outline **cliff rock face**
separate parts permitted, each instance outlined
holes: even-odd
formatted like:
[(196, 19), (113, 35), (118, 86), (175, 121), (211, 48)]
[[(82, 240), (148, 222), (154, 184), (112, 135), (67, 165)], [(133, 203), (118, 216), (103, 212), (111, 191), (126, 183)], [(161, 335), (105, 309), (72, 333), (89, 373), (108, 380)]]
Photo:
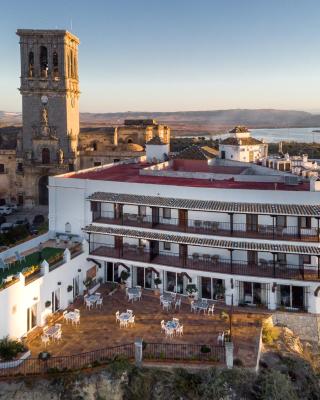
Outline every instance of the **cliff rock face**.
[(1, 382), (0, 387), (0, 400), (71, 400), (73, 399), (78, 400), (119, 400), (123, 399), (123, 387), (127, 382), (127, 376), (125, 373), (119, 378), (111, 377), (110, 372), (102, 371), (98, 373), (90, 375), (80, 374), (75, 374), (57, 378), (50, 380), (32, 380)]

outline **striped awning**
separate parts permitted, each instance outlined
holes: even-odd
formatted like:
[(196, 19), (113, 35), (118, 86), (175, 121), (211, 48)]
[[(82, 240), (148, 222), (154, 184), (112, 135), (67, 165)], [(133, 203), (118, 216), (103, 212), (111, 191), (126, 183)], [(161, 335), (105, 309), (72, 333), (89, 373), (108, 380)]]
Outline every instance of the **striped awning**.
[(206, 211), (226, 213), (278, 215), (297, 216), (303, 216), (320, 217), (320, 205), (284, 204), (253, 203), (235, 202), (228, 202), (205, 200), (199, 200), (176, 198), (128, 194), (104, 192), (96, 192), (87, 198), (91, 201), (135, 205), (141, 205), (153, 207), (158, 207), (182, 209), (197, 211)]
[(196, 236), (189, 236), (184, 234), (178, 235), (167, 233), (163, 233), (150, 230), (143, 230), (122, 228), (101, 226), (97, 225), (88, 225), (83, 230), (88, 233), (93, 234), (97, 234), (126, 237), (141, 239), (158, 241), (206, 247), (219, 248), (249, 251), (247, 250), (276, 253), (300, 254), (320, 256), (320, 247), (314, 246), (286, 244), (284, 243), (278, 244), (261, 242), (243, 241), (237, 241), (218, 239), (205, 238)]

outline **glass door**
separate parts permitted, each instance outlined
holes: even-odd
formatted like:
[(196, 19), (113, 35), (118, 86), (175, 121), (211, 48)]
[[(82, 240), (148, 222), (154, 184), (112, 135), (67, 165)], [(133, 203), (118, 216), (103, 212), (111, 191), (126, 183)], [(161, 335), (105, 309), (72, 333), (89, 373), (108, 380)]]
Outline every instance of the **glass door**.
[(37, 325), (37, 303), (28, 308), (27, 311), (27, 333)]
[(73, 279), (73, 298), (77, 297), (78, 295), (79, 297), (80, 290), (79, 288), (80, 284), (79, 286), (80, 280), (80, 276), (78, 275), (74, 278)]
[(60, 308), (60, 288), (59, 288), (52, 292), (52, 311), (53, 313), (59, 310)]

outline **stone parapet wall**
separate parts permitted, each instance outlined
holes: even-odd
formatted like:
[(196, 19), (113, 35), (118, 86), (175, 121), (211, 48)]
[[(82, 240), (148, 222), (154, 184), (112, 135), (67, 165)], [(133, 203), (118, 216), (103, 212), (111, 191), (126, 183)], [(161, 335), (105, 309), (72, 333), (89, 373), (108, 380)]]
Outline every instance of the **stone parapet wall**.
[(295, 334), (299, 336), (301, 340), (307, 340), (305, 341), (315, 342), (320, 344), (320, 317), (316, 315), (308, 314), (288, 313), (275, 313), (272, 315), (273, 325), (282, 325), (287, 327), (292, 330)]

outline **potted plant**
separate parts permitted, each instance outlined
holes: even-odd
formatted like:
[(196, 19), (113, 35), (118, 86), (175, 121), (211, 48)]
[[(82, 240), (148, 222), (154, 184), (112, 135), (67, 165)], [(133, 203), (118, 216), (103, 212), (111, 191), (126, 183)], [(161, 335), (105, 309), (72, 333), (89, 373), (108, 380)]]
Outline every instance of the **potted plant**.
[(92, 277), (87, 277), (83, 282), (83, 284), (86, 288), (87, 292), (89, 290), (91, 286), (93, 281)]
[(197, 298), (197, 294), (198, 290), (195, 284), (188, 284), (186, 287), (186, 291), (188, 295), (188, 296), (191, 301), (196, 299)]
[(223, 300), (225, 295), (225, 287), (222, 285), (220, 284), (215, 287), (215, 299), (218, 300)]
[(17, 358), (19, 354), (24, 353), (27, 351), (23, 343), (17, 340), (11, 339), (7, 336), (0, 340), (0, 359), (3, 361), (9, 361), (13, 360)]
[(130, 273), (128, 272), (129, 271), (123, 270), (120, 275), (121, 283), (122, 288), (124, 289), (126, 284), (127, 279), (130, 277)]
[(158, 295), (160, 294), (160, 289), (159, 291), (158, 284), (159, 286), (162, 282), (162, 280), (158, 277), (157, 276), (154, 280), (155, 287), (156, 287), (154, 291), (155, 294)]

